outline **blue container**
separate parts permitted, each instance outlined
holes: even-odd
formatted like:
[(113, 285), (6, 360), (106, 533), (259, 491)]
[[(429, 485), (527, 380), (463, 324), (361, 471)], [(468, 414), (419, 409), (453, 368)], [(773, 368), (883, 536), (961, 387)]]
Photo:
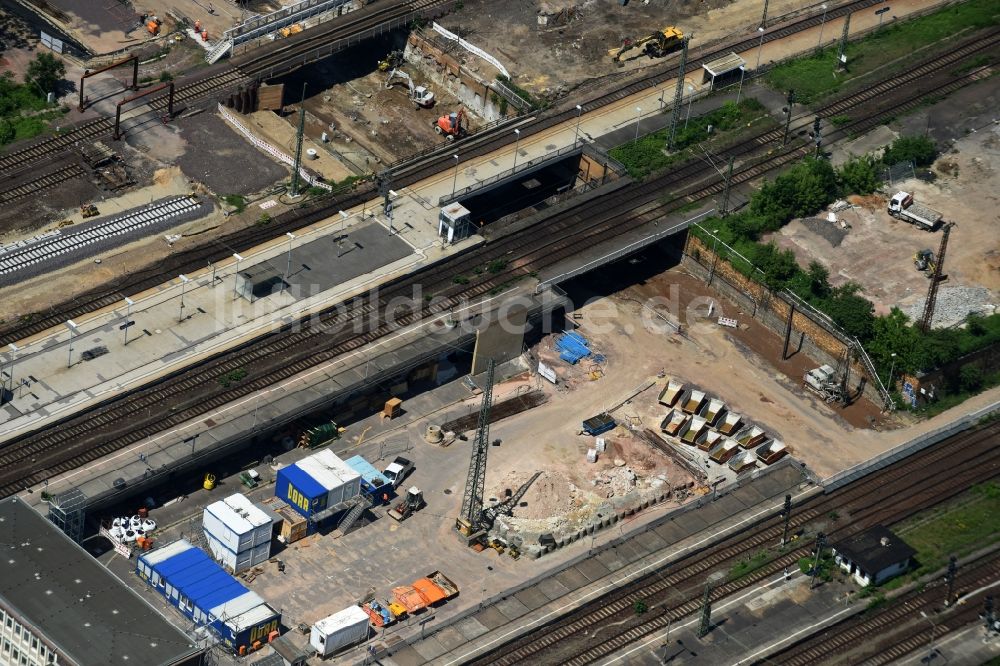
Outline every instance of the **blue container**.
[(184, 540), (144, 554), (137, 559), (136, 571), (146, 582), (158, 591), (185, 616), (197, 625), (209, 627), (233, 652), (238, 653), (242, 647), (250, 651), (256, 642), (266, 643), (270, 633), (278, 629), (281, 616), (260, 598), (223, 570), (209, 555)]
[(382, 494), (388, 494), (391, 498), (394, 494), (392, 485), (384, 475), (359, 454), (346, 460), (344, 462), (360, 475), (362, 480), (361, 483), (362, 491), (372, 495), (377, 501), (381, 501)]
[(275, 489), (275, 496), (283, 500), (299, 513), (308, 518), (314, 514), (326, 509), (328, 490), (297, 465), (293, 464), (278, 470)]

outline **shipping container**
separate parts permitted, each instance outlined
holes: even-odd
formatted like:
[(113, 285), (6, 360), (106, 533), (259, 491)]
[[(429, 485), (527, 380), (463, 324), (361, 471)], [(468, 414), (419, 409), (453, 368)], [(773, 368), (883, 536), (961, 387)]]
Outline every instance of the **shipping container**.
[(284, 501), (294, 510), (307, 518), (313, 514), (325, 510), (328, 494), (327, 490), (296, 464), (278, 469), (276, 480), (275, 496)]
[(237, 553), (271, 542), (272, 520), (266, 513), (256, 506), (244, 495), (237, 493), (207, 506), (203, 513), (203, 525), (205, 532), (230, 551)]
[(385, 476), (365, 459), (361, 455), (356, 455), (346, 460), (346, 464), (349, 466), (361, 476), (361, 487), (363, 491), (376, 497), (376, 499), (380, 499), (383, 493), (388, 493), (391, 497), (394, 493), (393, 486)]
[(351, 606), (317, 622), (311, 627), (310, 644), (322, 659), (345, 647), (361, 642), (368, 637), (370, 616), (358, 606)]
[(330, 450), (325, 449), (298, 462), (299, 467), (310, 475), (327, 490), (327, 506), (331, 507), (347, 501), (360, 494), (360, 488), (361, 476)]
[(240, 573), (268, 560), (270, 556), (270, 541), (266, 542), (239, 552), (232, 552), (226, 545), (214, 538), (212, 534), (206, 532), (205, 535), (209, 549), (214, 558), (229, 572), (235, 574)]
[(255, 649), (275, 636), (280, 623), (280, 614), (226, 572), (203, 551), (182, 540), (140, 556), (137, 561), (136, 573), (160, 593), (185, 616), (198, 625), (207, 626), (234, 653)]

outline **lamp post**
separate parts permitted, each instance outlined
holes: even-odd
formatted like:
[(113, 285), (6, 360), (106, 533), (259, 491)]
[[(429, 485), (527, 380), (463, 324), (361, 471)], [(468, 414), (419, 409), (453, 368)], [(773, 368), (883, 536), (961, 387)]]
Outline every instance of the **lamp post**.
[(574, 148), (578, 141), (580, 124), (582, 117), (582, 105), (576, 105), (576, 109), (578, 113), (574, 139)]
[(184, 298), (185, 298), (186, 286), (191, 280), (182, 274), (178, 276), (181, 281), (182, 287), (180, 301), (179, 316), (178, 321), (179, 323), (183, 321), (183, 312), (185, 307)]
[(71, 320), (67, 320), (64, 325), (69, 329), (70, 333), (68, 352), (68, 359), (67, 368), (72, 367), (72, 356), (74, 335), (78, 333), (78, 326)]
[(394, 206), (392, 202), (397, 196), (396, 192), (390, 189), (388, 192), (388, 201), (385, 207), (388, 221), (388, 229), (390, 237), (393, 233), (393, 210)]
[(296, 236), (290, 232), (286, 232), (286, 236), (289, 238), (286, 265), (286, 269), (283, 282), (282, 291), (284, 290), (287, 285), (287, 281), (290, 275), (290, 271), (292, 247), (292, 243)]
[(930, 639), (928, 645), (928, 657), (934, 653), (934, 641), (936, 630), (936, 624), (930, 616), (924, 611), (920, 611), (920, 615), (929, 622), (931, 626)]
[(758, 72), (761, 58), (762, 49), (765, 33), (764, 27), (759, 27), (758, 30), (760, 34), (760, 39), (758, 51), (757, 60), (755, 68), (755, 74)]
[(636, 131), (635, 136), (635, 141), (637, 141), (639, 136), (640, 123), (641, 119), (641, 114), (642, 110), (641, 107), (636, 107), (637, 115)]
[(519, 142), (520, 134), (520, 129), (515, 129), (514, 132), (516, 137), (514, 153), (513, 164), (513, 169), (511, 170), (516, 170), (516, 167), (518, 155)]
[(239, 266), (241, 261), (243, 261), (243, 257), (239, 253), (235, 253), (232, 255), (236, 262), (234, 274), (234, 301), (238, 296), (238, 282)]
[(14, 369), (16, 360), (16, 354), (21, 350), (17, 345), (13, 343), (9, 343), (8, 347), (9, 347), (12, 353), (11, 356), (10, 369), (11, 383), (11, 387), (12, 399), (15, 383)]
[(738, 94), (736, 100), (736, 104), (738, 105), (740, 101), (741, 97), (742, 87), (745, 75), (745, 64), (740, 66), (741, 75), (738, 90)]
[(455, 167), (453, 179), (453, 185), (452, 196), (454, 196), (457, 186), (457, 178), (459, 170), (459, 155), (454, 153), (453, 158), (455, 161)]
[(888, 378), (889, 390), (892, 390), (892, 385), (894, 373), (894, 366), (897, 354), (895, 353), (891, 353), (891, 363), (890, 372)]
[(713, 280), (718, 256), (717, 255), (717, 245), (719, 229), (714, 229), (712, 233), (713, 233), (713, 245), (712, 247), (713, 259), (708, 281), (708, 285), (712, 285), (711, 284)]
[(817, 48), (818, 49), (822, 48), (822, 41), (825, 24), (825, 20), (827, 12), (828, 7), (827, 3), (822, 5), (823, 13), (821, 22), (821, 26)]
[(127, 346), (128, 340), (128, 332), (131, 324), (130, 321), (131, 309), (134, 304), (133, 300), (127, 297), (124, 298), (127, 308), (126, 318), (123, 326), (124, 330), (124, 339), (123, 346)]
[(344, 228), (347, 220), (350, 216), (347, 212), (340, 210), (339, 214), (341, 218), (341, 232), (338, 238), (338, 258), (342, 257), (342, 251), (344, 232)]

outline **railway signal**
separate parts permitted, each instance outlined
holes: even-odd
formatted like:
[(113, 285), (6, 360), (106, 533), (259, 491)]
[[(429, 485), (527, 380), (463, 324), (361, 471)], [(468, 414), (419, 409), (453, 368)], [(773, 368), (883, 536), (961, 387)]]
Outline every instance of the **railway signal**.
[(784, 131), (781, 146), (786, 146), (790, 127), (790, 120), (792, 116), (792, 111), (795, 101), (795, 94), (794, 90), (789, 90), (787, 101), (787, 106), (782, 109), (786, 116)]
[(955, 555), (950, 555), (948, 567), (945, 578), (947, 585), (947, 591), (945, 601), (945, 605), (946, 607), (950, 606), (953, 598), (955, 581), (957, 569), (957, 559)]
[(810, 589), (815, 588), (815, 583), (818, 573), (820, 560), (822, 551), (825, 546), (825, 534), (821, 532), (817, 534), (816, 543), (816, 552), (814, 564), (812, 569), (812, 573), (810, 585)]
[(785, 546), (788, 540), (788, 532), (790, 519), (791, 503), (792, 498), (790, 494), (786, 494), (784, 502), (784, 508), (782, 512), (783, 518), (784, 518), (783, 533), (781, 541), (781, 547)]

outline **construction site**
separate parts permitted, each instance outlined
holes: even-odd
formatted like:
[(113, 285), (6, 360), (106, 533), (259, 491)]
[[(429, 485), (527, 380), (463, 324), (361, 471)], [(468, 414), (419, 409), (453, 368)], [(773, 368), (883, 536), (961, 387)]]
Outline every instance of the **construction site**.
[[(996, 481), (995, 323), (1000, 267), (995, 231), (998, 149), (995, 11), (955, 39), (856, 74), (854, 44), (895, 38), (897, 25), (963, 9), (910, 0), (889, 8), (867, 0), (832, 5), (630, 2), (435, 0), (221, 2), (169, 0), (161, 6), (22, 0), (1, 56), (21, 82), (42, 51), (65, 63), (50, 131), (0, 152), (0, 497), (30, 508), (75, 544), (60, 556), (97, 560), (124, 592), (169, 619), (194, 652), (173, 664), (466, 663), (756, 663), (798, 651), (898, 612), (897, 628), (858, 650), (858, 661), (897, 653), (918, 658), (921, 607), (977, 658), (1000, 653), (991, 608), (975, 618), (997, 576), (993, 552), (955, 547), (935, 560), (885, 530)], [(835, 79), (858, 76), (851, 85), (805, 104), (777, 85), (777, 66), (798, 64), (831, 61)], [(848, 544), (865, 537), (907, 581), (871, 606), (849, 581), (880, 580)], [(925, 164), (881, 159), (899, 139), (921, 137), (935, 153)], [(60, 663), (80, 663), (65, 643), (78, 628), (37, 629)], [(948, 605), (906, 604), (939, 578), (950, 560)], [(779, 178), (820, 163), (830, 185), (789, 186)], [(870, 166), (872, 187), (847, 179), (845, 165)]]

